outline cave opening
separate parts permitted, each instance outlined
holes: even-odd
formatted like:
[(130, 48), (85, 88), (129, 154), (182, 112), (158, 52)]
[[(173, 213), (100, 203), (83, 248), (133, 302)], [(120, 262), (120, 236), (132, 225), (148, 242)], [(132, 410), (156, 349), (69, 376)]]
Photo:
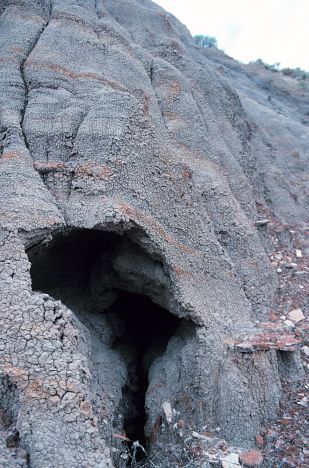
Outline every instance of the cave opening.
[[(103, 319), (105, 329), (109, 328), (112, 336), (107, 345), (121, 357), (126, 367), (126, 379), (121, 389), (122, 398), (116, 411), (122, 413), (121, 429), (129, 440), (129, 448), (135, 440), (147, 449), (148, 441), (144, 431), (147, 420), (147, 413), (145, 407), (145, 397), (149, 383), (149, 370), (152, 363), (165, 352), (168, 342), (176, 333), (183, 320), (170, 312), (147, 294), (151, 281), (156, 282), (156, 278), (151, 277), (163, 268), (158, 259), (151, 259), (149, 254), (145, 270), (152, 272), (145, 280), (143, 274), (139, 282), (130, 269), (139, 251), (126, 234), (122, 235), (98, 230), (75, 229), (68, 232), (57, 234), (28, 249), (27, 253), (31, 264), (32, 290), (46, 293), (68, 306), (88, 329), (93, 340), (98, 348), (98, 339), (104, 341), (97, 333), (97, 323)], [(93, 363), (93, 374), (98, 374), (96, 392), (100, 392), (97, 387), (110, 377), (106, 375), (99, 376), (101, 370), (94, 358)], [(128, 266), (120, 270), (116, 268), (118, 261), (129, 257)], [(138, 450), (136, 457), (137, 461), (144, 458), (143, 450)], [(159, 290), (154, 284), (154, 296)], [(123, 245), (127, 248), (123, 254)]]
[[(123, 335), (114, 342), (114, 349), (118, 349), (129, 350), (133, 358), (130, 363), (128, 380), (123, 390), (123, 399), (126, 405), (124, 412), (123, 428), (126, 435), (132, 442), (137, 441), (144, 447), (148, 448), (148, 442), (145, 432), (145, 425), (147, 421), (147, 414), (145, 410), (145, 397), (149, 382), (148, 377), (149, 368), (156, 358), (163, 354), (170, 338), (175, 334), (181, 320), (153, 302), (150, 298), (144, 295), (132, 294), (121, 290), (112, 310), (125, 324)], [(141, 461), (145, 455), (141, 449), (137, 449), (136, 460)]]
[(145, 410), (145, 396), (148, 386), (148, 375), (149, 367), (155, 359), (163, 354), (169, 340), (175, 333), (178, 326), (181, 322), (179, 318), (169, 313), (163, 308), (154, 303), (150, 298), (144, 295), (132, 294), (125, 291), (121, 291), (113, 307), (113, 311), (123, 322), (125, 326), (123, 335), (114, 343), (114, 349), (127, 348), (134, 356), (129, 375), (129, 379), (123, 391), (125, 401), (130, 401), (130, 407), (125, 412), (124, 429), (128, 438), (133, 441), (139, 441), (145, 448), (147, 445), (144, 429), (147, 418)]

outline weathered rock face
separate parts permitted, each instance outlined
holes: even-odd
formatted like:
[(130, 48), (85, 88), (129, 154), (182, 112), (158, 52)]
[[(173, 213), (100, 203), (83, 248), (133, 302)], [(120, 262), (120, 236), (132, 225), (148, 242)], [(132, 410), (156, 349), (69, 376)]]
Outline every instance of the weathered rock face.
[[(270, 209), (279, 219), (300, 222), (305, 216), (304, 183), (305, 156), (309, 143), (307, 108), (298, 106), (297, 92), (292, 100), (277, 82), (269, 91), (269, 79), (232, 61), (219, 51), (197, 47), (185, 27), (149, 0), (77, 0), (5, 1), (0, 3), (0, 101), (1, 148), (0, 169), (1, 186), (0, 277), (1, 299), (0, 425), (17, 427), (15, 453), (2, 449), (8, 466), (55, 467), (87, 467), (120, 466), (126, 459), (111, 459), (126, 438), (141, 440), (151, 454), (160, 454), (169, 466), (177, 466), (184, 455), (178, 428), (198, 430), (220, 427), (222, 435), (231, 443), (251, 447), (260, 426), (276, 415), (281, 389), (279, 372), (298, 374), (297, 359), (291, 358), (297, 347), (266, 344), (250, 347), (250, 336), (256, 334), (255, 323), (266, 312), (278, 281), (265, 252), (265, 230), (255, 207)], [(286, 367), (284, 353), (290, 353)]]

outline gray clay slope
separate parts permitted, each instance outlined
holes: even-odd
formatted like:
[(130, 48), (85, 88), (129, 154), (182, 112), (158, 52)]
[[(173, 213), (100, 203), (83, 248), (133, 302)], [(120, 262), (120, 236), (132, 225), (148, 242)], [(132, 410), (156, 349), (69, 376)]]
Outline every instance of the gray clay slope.
[[(309, 144), (307, 94), (287, 84), (288, 89), (253, 70), (239, 65), (219, 51), (197, 47), (185, 27), (150, 0), (0, 0), (0, 130), (1, 134), (0, 183), (1, 188), (0, 273), (1, 308), (0, 323), (0, 410), (17, 429), (20, 445), (29, 455), (29, 467), (113, 467), (110, 450), (114, 433), (123, 434), (123, 418), (132, 411), (130, 389), (134, 375), (134, 354), (121, 331), (124, 321), (116, 315), (115, 302), (120, 291), (148, 296), (153, 302), (178, 318), (178, 325), (160, 349), (159, 339), (148, 352), (148, 385), (145, 404), (148, 419), (145, 430), (150, 454), (164, 449), (170, 466), (177, 466), (176, 454), (179, 441), (172, 426), (180, 420), (195, 431), (218, 427), (229, 443), (243, 447), (251, 446), (260, 427), (276, 415), (281, 391), (276, 350), (240, 353), (234, 343), (258, 332), (255, 325), (267, 311), (278, 281), (266, 255), (264, 227), (257, 227), (257, 207), (267, 207), (281, 222), (302, 223), (306, 215), (304, 167)], [(22, 462), (2, 447), (3, 466), (21, 466)], [(117, 337), (124, 340), (117, 348)]]

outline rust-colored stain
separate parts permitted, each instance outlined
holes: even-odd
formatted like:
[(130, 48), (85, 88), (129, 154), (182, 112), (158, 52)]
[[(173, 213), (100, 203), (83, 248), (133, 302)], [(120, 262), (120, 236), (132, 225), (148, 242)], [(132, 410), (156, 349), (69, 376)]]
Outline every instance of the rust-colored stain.
[(65, 170), (65, 165), (64, 163), (54, 162), (43, 163), (39, 162), (34, 162), (33, 164), (34, 168), (40, 172), (49, 172)]
[(236, 342), (234, 346), (236, 350), (245, 353), (251, 353), (257, 351), (265, 351), (273, 349), (275, 350), (290, 351), (295, 351), (301, 345), (301, 340), (290, 333), (283, 331), (278, 330), (277, 332), (270, 332), (266, 331), (253, 336), (247, 338), (240, 342)]
[(77, 165), (75, 169), (74, 170), (77, 175), (86, 175), (103, 179), (108, 179), (113, 173), (113, 172), (107, 165), (97, 164), (89, 164), (85, 165)]
[(163, 228), (153, 217), (134, 208), (130, 205), (123, 203), (119, 205), (121, 211), (128, 216), (132, 217), (133, 222), (137, 220), (145, 224), (159, 234), (162, 238), (182, 251), (192, 255), (198, 255), (198, 253), (187, 246), (181, 243), (175, 239), (163, 229)]
[[(51, 382), (47, 379), (45, 380), (41, 378), (37, 378), (32, 381), (25, 387), (25, 391), (24, 396), (33, 399), (39, 399), (43, 398), (47, 400), (54, 396), (50, 394), (49, 389), (50, 388), (54, 389), (55, 388), (50, 386)], [(78, 397), (80, 396), (79, 392), (74, 384), (70, 384), (62, 381), (62, 386), (59, 381), (58, 388), (67, 391), (74, 393)], [(86, 403), (84, 410), (84, 415), (88, 411), (88, 407)], [(63, 387), (63, 383), (65, 384)], [(44, 387), (45, 384), (45, 389)]]
[(144, 93), (143, 100), (143, 115), (146, 116), (149, 114), (150, 95), (146, 93)]
[(122, 440), (122, 441), (131, 442), (131, 440), (125, 435), (127, 434), (122, 434), (114, 433), (113, 436), (114, 438)]
[(188, 273), (182, 268), (178, 266), (175, 266), (173, 270), (177, 276), (186, 276)]
[(7, 365), (1, 369), (4, 375), (6, 375), (10, 378), (12, 382), (18, 386), (19, 381), (24, 381), (27, 379), (27, 375), (26, 371), (20, 368), (11, 365)]
[(162, 420), (162, 416), (160, 415), (158, 415), (156, 419), (155, 423), (152, 429), (150, 438), (152, 443), (155, 443), (157, 440), (158, 436), (158, 432), (159, 432)]
[(17, 54), (22, 54), (24, 51), (25, 50), (18, 46), (11, 46), (11, 50), (14, 52), (19, 53)]
[(179, 95), (182, 89), (181, 84), (177, 82), (174, 82), (170, 84), (169, 95), (168, 101), (170, 102), (176, 100)]
[(20, 153), (17, 151), (6, 151), (8, 152), (4, 152), (1, 157), (1, 161), (9, 161), (15, 159), (20, 156)]
[(193, 172), (189, 165), (188, 164), (184, 164), (182, 173), (182, 177), (185, 178), (192, 179), (192, 176)]
[(41, 379), (34, 379), (25, 389), (24, 396), (33, 399), (42, 399), (40, 398), (46, 399), (49, 397), (49, 393), (43, 388), (44, 381)]
[(84, 165), (78, 164), (74, 166), (61, 163), (55, 161), (51, 161), (47, 163), (36, 162), (33, 164), (35, 169), (42, 173), (62, 172), (73, 173), (79, 176), (85, 176), (95, 177), (101, 179), (107, 179), (113, 175), (112, 169), (106, 165), (100, 164), (101, 163), (93, 164), (89, 163)]
[(204, 280), (204, 276), (203, 276), (191, 271), (188, 271), (182, 268), (183, 267), (175, 266), (177, 267), (173, 267), (173, 271), (177, 277), (181, 278), (182, 277), (186, 277), (187, 279), (191, 279), (195, 281), (197, 282), (195, 283), (201, 282)]
[(173, 31), (173, 28), (169, 19), (165, 13), (158, 13), (159, 16), (163, 18), (165, 25), (166, 26), (168, 31), (171, 32)]
[(64, 67), (56, 63), (34, 60), (27, 60), (26, 67), (30, 67), (30, 66), (49, 70), (55, 73), (61, 74), (67, 78), (74, 79), (85, 79), (90, 80), (97, 81), (104, 84), (109, 86), (116, 90), (129, 93), (128, 89), (119, 83), (113, 80), (111, 80), (103, 76), (103, 75), (92, 72), (77, 72)]
[(65, 20), (75, 24), (81, 29), (83, 29), (89, 31), (89, 30), (94, 34), (96, 35), (94, 30), (91, 24), (86, 21), (82, 18), (78, 16), (68, 12), (63, 11), (59, 11), (53, 16), (52, 21), (53, 22), (60, 22), (61, 20)]

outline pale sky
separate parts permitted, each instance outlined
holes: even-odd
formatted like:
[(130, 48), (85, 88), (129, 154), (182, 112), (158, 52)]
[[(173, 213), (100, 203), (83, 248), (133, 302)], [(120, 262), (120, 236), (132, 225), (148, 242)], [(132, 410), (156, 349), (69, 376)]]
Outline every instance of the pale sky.
[(172, 14), (188, 27), (192, 35), (201, 34), (213, 36), (218, 40), (218, 46), (234, 58), (245, 63), (260, 58), (268, 64), (279, 62), (281, 67), (301, 68), (309, 72), (309, 0), (153, 0)]

